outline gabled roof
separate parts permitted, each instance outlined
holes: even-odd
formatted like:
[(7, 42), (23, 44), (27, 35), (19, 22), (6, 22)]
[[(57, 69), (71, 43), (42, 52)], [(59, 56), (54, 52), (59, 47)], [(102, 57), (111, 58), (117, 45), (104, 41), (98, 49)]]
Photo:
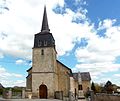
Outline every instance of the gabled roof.
[(0, 82), (0, 89), (3, 89), (4, 88), (2, 84)]
[(78, 73), (73, 73), (73, 77), (77, 82), (78, 80)]
[(27, 72), (29, 72), (32, 68), (32, 67), (28, 69)]
[(83, 81), (90, 81), (91, 79), (90, 73), (88, 72), (81, 72), (80, 75), (81, 73), (81, 77)]
[(69, 70), (70, 70), (71, 74), (69, 74), (71, 77), (72, 73), (72, 70), (68, 67), (59, 61), (57, 60), (56, 59), (57, 63), (61, 64), (61, 65)]
[[(82, 81), (90, 81), (91, 80), (90, 73), (88, 72), (80, 72), (81, 77)], [(78, 73), (73, 73), (73, 78), (76, 80), (78, 80)]]

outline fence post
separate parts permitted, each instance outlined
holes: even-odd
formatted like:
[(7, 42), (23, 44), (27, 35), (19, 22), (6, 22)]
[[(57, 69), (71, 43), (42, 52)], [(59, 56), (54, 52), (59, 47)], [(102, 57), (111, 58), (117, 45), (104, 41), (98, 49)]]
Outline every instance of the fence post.
[(94, 101), (94, 92), (92, 90), (90, 94), (91, 98), (91, 101)]
[(25, 89), (23, 87), (22, 92), (22, 99), (26, 98), (25, 97)]
[(8, 98), (11, 99), (12, 97), (12, 89), (10, 88), (8, 92)]

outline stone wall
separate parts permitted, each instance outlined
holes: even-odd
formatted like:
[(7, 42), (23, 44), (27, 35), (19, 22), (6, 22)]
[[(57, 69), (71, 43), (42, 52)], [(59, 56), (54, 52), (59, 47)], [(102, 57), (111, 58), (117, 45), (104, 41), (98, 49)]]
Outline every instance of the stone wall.
[(120, 101), (120, 95), (116, 95), (108, 94), (97, 94), (94, 96), (95, 100), (93, 101)]
[(32, 92), (33, 96), (38, 96), (39, 91), (39, 87), (42, 83), (47, 86), (48, 94), (48, 98), (54, 98), (54, 92), (58, 90), (58, 78), (57, 69), (56, 56), (56, 52), (54, 48), (52, 47), (45, 47), (43, 48), (34, 48), (33, 51), (33, 56), (32, 60), (33, 58), (32, 71)]
[(70, 77), (70, 92), (73, 92), (74, 94), (75, 88), (75, 79), (72, 77)]
[(33, 96), (35, 96), (39, 95), (39, 89), (40, 85), (44, 84), (44, 85), (48, 86), (47, 87), (48, 92), (47, 90), (48, 93), (48, 98), (54, 98), (55, 85), (54, 82), (54, 73), (32, 73), (32, 90)]
[(87, 91), (88, 87), (91, 88), (91, 86), (90, 81), (82, 81), (83, 92), (85, 93)]
[(28, 89), (32, 89), (32, 76), (33, 75), (29, 74), (26, 79), (26, 88)]
[(68, 96), (69, 95), (70, 85), (70, 78), (68, 74), (69, 72), (70, 74), (70, 70), (69, 70), (61, 64), (59, 62), (57, 63), (58, 71), (58, 89), (59, 91), (63, 91), (63, 96)]
[[(33, 58), (32, 72), (54, 72), (58, 69), (55, 68), (57, 68), (56, 63), (56, 53), (54, 48), (50, 47), (46, 48), (34, 48), (33, 51), (33, 56), (32, 60)], [(44, 54), (42, 54), (42, 51), (44, 51)]]

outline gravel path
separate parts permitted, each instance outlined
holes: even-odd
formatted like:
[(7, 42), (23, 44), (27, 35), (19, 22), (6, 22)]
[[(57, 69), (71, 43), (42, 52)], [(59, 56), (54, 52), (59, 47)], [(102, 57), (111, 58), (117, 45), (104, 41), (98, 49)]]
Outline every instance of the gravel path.
[(61, 101), (63, 100), (51, 99), (0, 99), (0, 101)]

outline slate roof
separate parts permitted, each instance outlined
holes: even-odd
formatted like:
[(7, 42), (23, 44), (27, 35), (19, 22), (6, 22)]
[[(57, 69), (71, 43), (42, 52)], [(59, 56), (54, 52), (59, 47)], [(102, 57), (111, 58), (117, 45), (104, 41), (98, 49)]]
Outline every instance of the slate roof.
[(55, 41), (53, 36), (51, 32), (50, 34), (50, 29), (49, 28), (47, 14), (46, 9), (46, 5), (44, 8), (43, 18), (42, 23), (41, 32), (40, 32), (36, 34), (35, 33), (34, 42), (34, 47), (32, 48), (37, 48), (50, 47), (54, 47), (55, 49)]
[[(80, 73), (82, 81), (90, 81), (91, 80), (90, 73), (88, 72), (82, 72)], [(73, 73), (73, 78), (76, 80), (78, 80), (78, 73)]]
[(44, 6), (44, 10), (43, 19), (42, 23), (41, 32), (49, 32), (50, 31), (48, 23), (47, 13), (46, 10), (46, 6)]
[(32, 68), (32, 67), (28, 69), (27, 72), (29, 72)]
[(88, 72), (82, 72), (80, 73), (81, 75), (82, 80), (85, 80), (90, 81), (91, 80), (90, 73)]
[(73, 77), (77, 82), (78, 80), (78, 73), (73, 73)]

